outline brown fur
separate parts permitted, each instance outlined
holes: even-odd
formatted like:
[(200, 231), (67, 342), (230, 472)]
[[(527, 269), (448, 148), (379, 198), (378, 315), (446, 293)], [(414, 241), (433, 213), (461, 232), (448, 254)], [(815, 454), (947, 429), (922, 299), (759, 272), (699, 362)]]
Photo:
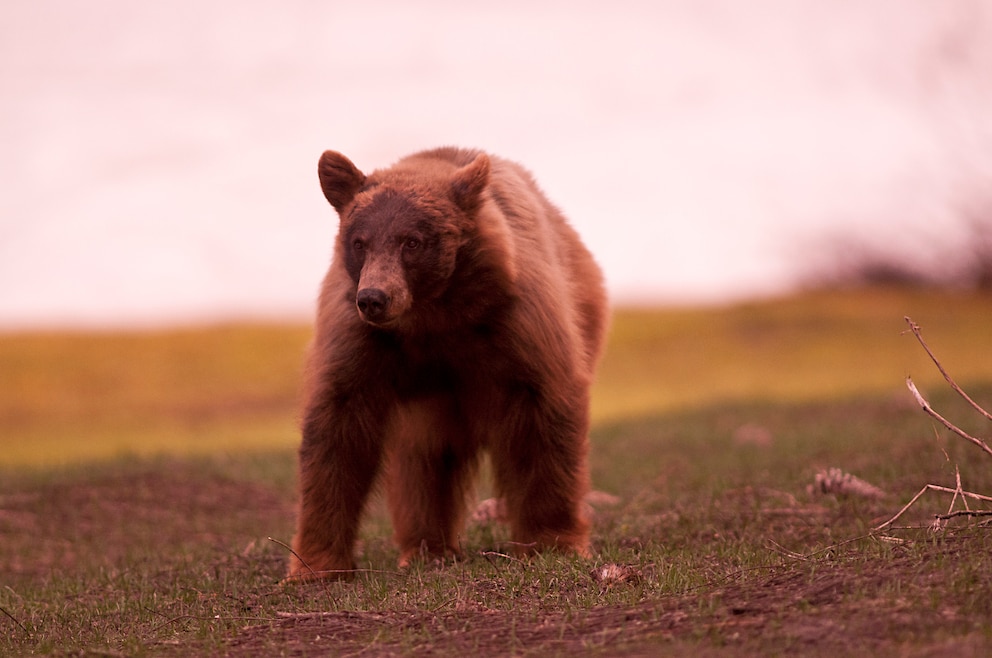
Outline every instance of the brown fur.
[(490, 454), (497, 491), (504, 498), (513, 538), (524, 551), (555, 548), (588, 554), (588, 528), (581, 501), (588, 489), (587, 444), (589, 387), (606, 331), (607, 306), (600, 270), (558, 210), (546, 200), (528, 173), (516, 164), (475, 151), (440, 149), (409, 156), (390, 168), (365, 175), (341, 154), (327, 150), (320, 159), (318, 172), (324, 194), (341, 217), (334, 258), (320, 295), (315, 337), (309, 355), (300, 464), (300, 507), (290, 577), (344, 577), (355, 567), (353, 552), (362, 511), (377, 478), (384, 477), (402, 566), (422, 554), (441, 556), (457, 552), (467, 501), (482, 450)]

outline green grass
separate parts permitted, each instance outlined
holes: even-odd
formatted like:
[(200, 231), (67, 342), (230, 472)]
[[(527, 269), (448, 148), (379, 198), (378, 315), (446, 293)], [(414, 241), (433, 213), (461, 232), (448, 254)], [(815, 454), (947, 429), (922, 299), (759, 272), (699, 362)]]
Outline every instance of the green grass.
[[(992, 648), (992, 542), (988, 528), (960, 519), (941, 534), (922, 529), (950, 503), (944, 494), (927, 494), (887, 538), (871, 533), (927, 483), (953, 485), (956, 465), (967, 490), (992, 493), (992, 469), (977, 449), (939, 429), (913, 403), (902, 382), (911, 373), (938, 410), (971, 431), (988, 437), (988, 426), (945, 386), (901, 320), (911, 314), (947, 367), (986, 409), (992, 405), (992, 354), (988, 349), (989, 298), (892, 291), (820, 294), (728, 308), (620, 311), (597, 386), (592, 465), (594, 487), (620, 496), (619, 505), (596, 509), (592, 560), (546, 555), (525, 562), (505, 556), (506, 529), (473, 524), (464, 536), (465, 560), (398, 571), (383, 504), (376, 500), (363, 527), (358, 576), (354, 582), (280, 585), (293, 524), (296, 391), (307, 330), (293, 327), (235, 327), (113, 335), (13, 335), (0, 338), (0, 425), (5, 447), (0, 461), (0, 655), (398, 655), (423, 653), (647, 655), (784, 654), (980, 655)], [(882, 500), (817, 494), (807, 491), (818, 471), (839, 466), (885, 490)], [(607, 563), (623, 566), (627, 579), (601, 583), (591, 573)]]

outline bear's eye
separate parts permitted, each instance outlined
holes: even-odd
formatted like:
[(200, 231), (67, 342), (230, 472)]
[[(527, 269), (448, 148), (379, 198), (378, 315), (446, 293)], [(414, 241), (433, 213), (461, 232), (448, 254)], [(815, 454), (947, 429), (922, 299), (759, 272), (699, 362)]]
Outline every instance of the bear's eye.
[(404, 247), (409, 250), (414, 250), (420, 247), (421, 243), (419, 239), (413, 238), (408, 238), (405, 243)]
[(363, 241), (359, 239), (355, 239), (352, 244), (354, 251), (361, 251), (366, 247)]

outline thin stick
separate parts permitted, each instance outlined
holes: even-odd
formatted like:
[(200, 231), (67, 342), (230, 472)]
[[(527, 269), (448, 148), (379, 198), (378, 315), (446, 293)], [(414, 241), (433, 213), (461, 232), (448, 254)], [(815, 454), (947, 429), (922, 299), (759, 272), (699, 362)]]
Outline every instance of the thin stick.
[[(271, 537), (267, 537), (268, 540), (279, 545), (288, 550), (299, 559), (302, 564), (306, 567), (310, 574), (318, 578), (322, 575), (333, 574), (342, 574), (375, 573), (391, 575), (401, 577), (406, 574), (394, 571), (370, 569), (351, 569), (329, 570), (316, 571), (307, 564), (292, 547), (280, 540)], [(297, 576), (286, 577), (285, 580), (290, 582), (304, 579), (304, 576)]]
[[(164, 622), (152, 628), (151, 632), (156, 632), (161, 629), (170, 625), (183, 621), (229, 622), (235, 621), (270, 622), (274, 622), (278, 619), (271, 617), (224, 617), (220, 615), (209, 616), (189, 615), (181, 615), (175, 617), (169, 618)], [(145, 608), (147, 610), (164, 617), (167, 615)]]
[(765, 542), (771, 546), (772, 550), (792, 559), (805, 561), (809, 559), (804, 555), (787, 549), (780, 544), (770, 539)]
[[(288, 550), (297, 558), (314, 577), (320, 579), (320, 577), (306, 561), (289, 545), (282, 541), (269, 536), (268, 540), (279, 545)], [(321, 589), (328, 602), (328, 606), (333, 608), (335, 601), (326, 582), (321, 582)], [(304, 580), (300, 575), (295, 575), (284, 579), (281, 584), (288, 582), (300, 582)]]
[(954, 517), (963, 516), (979, 517), (984, 516), (992, 516), (992, 510), (958, 510), (960, 511), (951, 512), (941, 515), (935, 515), (935, 519), (942, 520), (946, 520)]
[(367, 612), (339, 611), (294, 612), (282, 611), (276, 611), (276, 616), (281, 619), (310, 619), (333, 618), (353, 619), (362, 620), (381, 620), (385, 617), (379, 614)]
[(498, 543), (501, 546), (505, 545), (506, 546), (521, 547), (527, 549), (533, 548), (537, 545), (536, 542), (525, 543), (519, 542), (508, 541)]
[(508, 554), (496, 551), (483, 551), (479, 553), (488, 560), (491, 564), (493, 561), (489, 558), (496, 557), (500, 557), (509, 560), (517, 562), (523, 562), (520, 559)]
[(785, 556), (793, 559), (806, 561), (815, 557), (821, 554), (828, 553), (848, 544), (863, 540), (874, 536), (872, 533), (851, 538), (840, 542), (806, 554), (797, 553), (786, 549), (772, 540), (767, 540), (773, 549)]
[[(987, 502), (992, 502), (992, 496), (988, 496), (966, 491), (961, 491), (959, 495)], [(931, 490), (954, 494), (956, 490), (938, 485), (928, 484), (927, 487)]]
[(310, 572), (311, 574), (316, 575), (316, 573), (302, 557), (288, 544), (278, 539), (268, 536), (268, 541), (272, 542), (284, 548), (294, 555)]
[(26, 628), (22, 623), (9, 612), (4, 608), (0, 605), (0, 611), (9, 618), (26, 634), (30, 635), (29, 631)]
[(306, 619), (319, 619), (334, 616), (339, 614), (335, 611), (303, 612), (299, 613), (284, 611), (276, 611), (276, 616), (280, 618), (301, 620)]
[(872, 530), (875, 532), (879, 531), (892, 524), (899, 518), (927, 491), (934, 485), (927, 484), (898, 512), (891, 518), (887, 521), (876, 527)]
[(910, 329), (919, 342), (953, 390), (965, 399), (971, 406), (988, 420), (992, 421), (992, 415), (970, 398), (955, 382), (946, 371), (926, 343), (922, 337), (920, 327), (907, 316), (904, 316), (905, 321), (909, 324)]
[(921, 395), (912, 379), (907, 377), (906, 383), (908, 388), (922, 408), (927, 414), (934, 418), (954, 433), (971, 442), (988, 454), (992, 457), (992, 449), (982, 440), (970, 435), (951, 423), (934, 410), (927, 401)]
[[(966, 510), (970, 510), (968, 505), (967, 498), (963, 495), (964, 493), (961, 481), (960, 471), (957, 465), (955, 465), (956, 477), (956, 488), (955, 499), (960, 493), (962, 503)], [(948, 515), (953, 509), (953, 500), (951, 506), (949, 506)]]

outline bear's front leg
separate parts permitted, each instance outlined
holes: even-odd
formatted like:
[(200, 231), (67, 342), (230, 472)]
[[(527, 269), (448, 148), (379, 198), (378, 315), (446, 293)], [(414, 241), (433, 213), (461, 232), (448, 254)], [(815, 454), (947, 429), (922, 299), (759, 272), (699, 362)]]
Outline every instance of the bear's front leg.
[(400, 550), (399, 567), (406, 567), (419, 558), (443, 558), (460, 555), (459, 540), (468, 498), (478, 462), (478, 450), (461, 423), (457, 406), (449, 396), (437, 395), (409, 400), (397, 407), (392, 426), (388, 434), (390, 441), (386, 479), (388, 499), (395, 533), (395, 540)]
[(473, 464), (454, 452), (435, 453), (404, 450), (392, 455), (387, 491), (393, 523), (395, 541), (400, 551), (398, 566), (403, 569), (419, 559), (442, 559), (460, 556), (459, 536), (463, 521), (467, 497), (474, 471)]
[(362, 404), (355, 402), (348, 405), (318, 405), (309, 411), (304, 422), (299, 468), (300, 494), (297, 527), (288, 574), (289, 579), (311, 579), (316, 578), (347, 579), (352, 577), (355, 568), (354, 551), (361, 515), (382, 461), (381, 439), (376, 430), (375, 415), (361, 415)]

